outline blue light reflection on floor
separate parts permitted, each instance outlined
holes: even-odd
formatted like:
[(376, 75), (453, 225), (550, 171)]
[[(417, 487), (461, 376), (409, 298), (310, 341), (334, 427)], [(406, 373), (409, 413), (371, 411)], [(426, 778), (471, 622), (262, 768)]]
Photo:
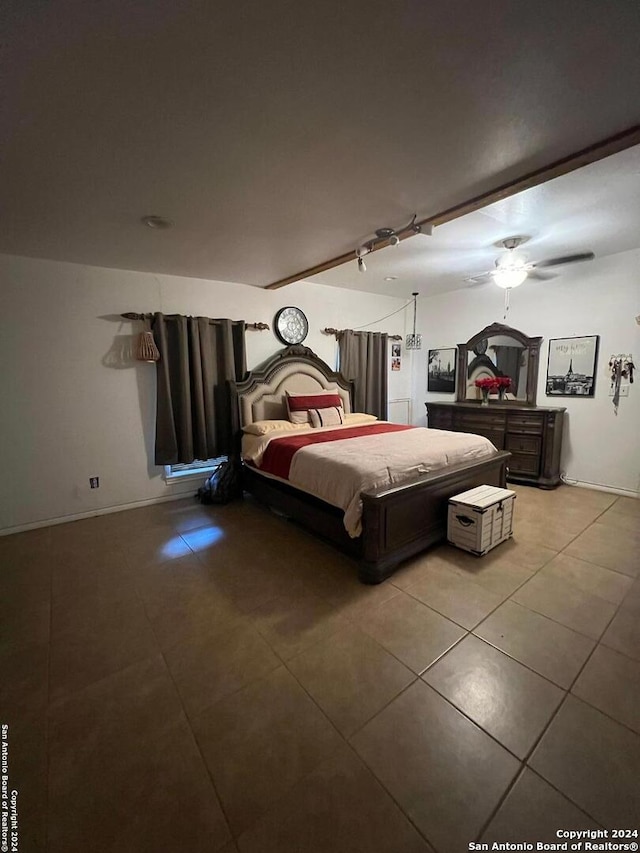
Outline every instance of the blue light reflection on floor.
[(162, 555), (168, 558), (175, 558), (185, 556), (186, 551), (185, 547), (186, 543), (180, 536), (175, 536), (169, 540), (162, 546), (161, 551)]
[[(220, 540), (224, 537), (224, 532), (221, 528), (214, 526), (208, 526), (196, 530), (188, 531), (188, 545), (194, 551), (199, 551), (208, 548)], [(162, 548), (163, 555), (170, 558), (184, 555), (185, 541), (181, 536), (176, 536), (168, 541)]]

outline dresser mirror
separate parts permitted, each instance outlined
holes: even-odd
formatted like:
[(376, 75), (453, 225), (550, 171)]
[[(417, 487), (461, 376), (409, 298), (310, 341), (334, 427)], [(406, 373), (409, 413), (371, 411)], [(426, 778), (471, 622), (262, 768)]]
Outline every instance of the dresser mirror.
[(465, 343), (458, 345), (457, 402), (480, 402), (482, 398), (481, 390), (475, 384), (476, 380), (487, 378), (509, 377), (511, 382), (503, 403), (535, 406), (541, 337), (529, 337), (518, 330), (502, 324), (494, 323), (479, 332)]

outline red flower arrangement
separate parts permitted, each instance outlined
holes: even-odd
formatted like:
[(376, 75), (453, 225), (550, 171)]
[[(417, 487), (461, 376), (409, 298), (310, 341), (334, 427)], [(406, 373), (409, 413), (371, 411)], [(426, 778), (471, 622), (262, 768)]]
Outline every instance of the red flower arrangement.
[(486, 377), (479, 379), (475, 380), (475, 386), (483, 390), (492, 391), (498, 388), (498, 377)]
[(502, 401), (511, 384), (511, 379), (507, 376), (501, 376), (497, 377), (486, 377), (475, 380), (475, 386), (481, 390), (484, 404), (486, 404), (491, 393), (497, 392), (500, 401)]
[(475, 386), (481, 389), (485, 389), (491, 391), (502, 388), (506, 390), (511, 386), (511, 378), (507, 376), (501, 376), (499, 377), (487, 377), (475, 380)]

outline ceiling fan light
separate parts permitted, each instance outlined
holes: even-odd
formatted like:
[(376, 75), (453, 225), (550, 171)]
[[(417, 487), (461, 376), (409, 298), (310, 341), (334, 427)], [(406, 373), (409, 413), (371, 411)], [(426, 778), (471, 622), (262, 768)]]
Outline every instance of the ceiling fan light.
[(495, 284), (504, 289), (510, 289), (519, 286), (526, 280), (528, 273), (527, 269), (517, 269), (504, 267), (498, 269), (492, 273)]

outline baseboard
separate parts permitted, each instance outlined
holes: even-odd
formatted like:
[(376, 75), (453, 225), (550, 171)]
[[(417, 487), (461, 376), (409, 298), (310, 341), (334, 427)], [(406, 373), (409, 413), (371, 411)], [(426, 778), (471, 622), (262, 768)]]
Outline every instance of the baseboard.
[(0, 529), (0, 536), (9, 535), (80, 520), (102, 515), (110, 514), (151, 505), (183, 499), (195, 494), (196, 488), (187, 491), (177, 492), (167, 496), (149, 499), (108, 507), (101, 508), (75, 514), (56, 517), (7, 528)]
[(564, 475), (562, 475), (562, 480), (563, 484), (580, 488), (584, 488), (609, 493), (636, 499), (640, 499), (640, 492), (618, 488), (601, 484), (590, 483), (585, 481), (575, 480)]

